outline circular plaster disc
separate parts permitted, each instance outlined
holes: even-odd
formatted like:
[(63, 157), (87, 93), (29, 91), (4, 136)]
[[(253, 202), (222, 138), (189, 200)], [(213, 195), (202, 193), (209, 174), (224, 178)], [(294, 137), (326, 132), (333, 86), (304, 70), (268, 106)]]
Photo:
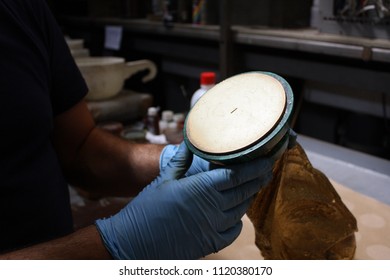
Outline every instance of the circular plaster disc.
[(286, 95), (282, 84), (275, 78), (267, 74), (256, 72), (251, 72), (231, 77), (219, 83), (202, 96), (191, 110), (188, 116), (186, 124), (186, 131), (188, 139), (196, 148), (206, 153), (215, 154), (220, 154), (231, 153), (248, 147), (259, 141), (269, 133), (277, 124), (284, 112), (286, 104)]

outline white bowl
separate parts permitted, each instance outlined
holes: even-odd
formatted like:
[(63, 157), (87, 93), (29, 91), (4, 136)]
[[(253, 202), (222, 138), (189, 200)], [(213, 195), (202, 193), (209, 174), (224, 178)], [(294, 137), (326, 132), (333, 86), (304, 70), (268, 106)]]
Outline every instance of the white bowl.
[(125, 62), (124, 58), (116, 57), (82, 57), (74, 59), (76, 62), (89, 88), (89, 92), (85, 99), (90, 100), (101, 100), (110, 98), (116, 96), (123, 88), (125, 80), (127, 79), (136, 73), (145, 70), (149, 70), (149, 73), (141, 80), (144, 82), (151, 80), (155, 77), (157, 72), (155, 64), (149, 60), (140, 60), (128, 62)]

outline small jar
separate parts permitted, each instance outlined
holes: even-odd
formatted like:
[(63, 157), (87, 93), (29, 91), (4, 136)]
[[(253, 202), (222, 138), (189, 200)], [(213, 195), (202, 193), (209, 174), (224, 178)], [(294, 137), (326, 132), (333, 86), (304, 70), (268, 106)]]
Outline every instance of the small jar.
[(146, 130), (155, 135), (159, 135), (160, 134), (159, 125), (159, 121), (158, 108), (154, 107), (149, 107), (148, 110), (146, 120)]

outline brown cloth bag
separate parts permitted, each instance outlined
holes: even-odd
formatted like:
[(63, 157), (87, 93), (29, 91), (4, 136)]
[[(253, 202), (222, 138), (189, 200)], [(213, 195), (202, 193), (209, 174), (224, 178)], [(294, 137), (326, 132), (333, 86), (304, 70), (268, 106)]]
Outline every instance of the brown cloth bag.
[(256, 238), (255, 242), (265, 259), (353, 259), (356, 248), (355, 233), (357, 229), (357, 221), (353, 215), (346, 207), (338, 194), (326, 176), (311, 165), (302, 147), (297, 143), (294, 147), (286, 151), (276, 163), (273, 172), (274, 176), (271, 182), (260, 190), (247, 212), (248, 216), (255, 228)]

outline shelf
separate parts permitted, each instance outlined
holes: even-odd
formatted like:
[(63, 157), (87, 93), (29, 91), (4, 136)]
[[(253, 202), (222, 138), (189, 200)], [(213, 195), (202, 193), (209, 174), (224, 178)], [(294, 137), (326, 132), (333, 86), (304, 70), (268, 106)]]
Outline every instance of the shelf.
[(150, 34), (155, 34), (168, 36), (172, 36), (195, 39), (204, 39), (214, 41), (219, 41), (219, 26), (215, 25), (199, 25), (176, 23), (171, 27), (164, 26), (163, 22), (152, 21), (145, 19), (132, 19), (110, 18), (90, 18), (68, 17), (62, 20), (63, 24), (80, 25), (78, 26), (103, 27), (109, 25), (113, 25), (122, 26), (127, 31)]
[[(309, 53), (327, 55), (368, 61), (381, 62), (386, 63), (390, 62), (390, 41), (383, 39), (373, 39), (358, 37), (351, 37), (339, 35), (321, 33), (314, 29), (282, 29), (270, 28), (259, 26), (232, 26), (233, 39), (233, 43), (255, 46), (272, 48)], [(191, 24), (175, 23), (170, 27), (165, 26), (161, 22), (144, 19), (99, 18), (88, 18), (68, 17), (62, 21), (66, 24), (76, 24), (81, 26), (102, 27), (109, 25), (123, 26), (124, 30), (132, 32), (177, 37), (186, 39), (200, 39), (220, 42), (220, 27), (217, 25), (195, 25)]]
[(390, 62), (390, 41), (383, 39), (373, 39), (358, 37), (350, 37), (346, 36), (321, 33), (315, 29), (276, 29), (261, 27), (251, 27), (233, 26), (232, 29), (235, 34), (235, 42), (237, 43), (260, 46), (291, 50), (317, 54), (322, 54), (356, 59), (360, 59), (365, 61)]

